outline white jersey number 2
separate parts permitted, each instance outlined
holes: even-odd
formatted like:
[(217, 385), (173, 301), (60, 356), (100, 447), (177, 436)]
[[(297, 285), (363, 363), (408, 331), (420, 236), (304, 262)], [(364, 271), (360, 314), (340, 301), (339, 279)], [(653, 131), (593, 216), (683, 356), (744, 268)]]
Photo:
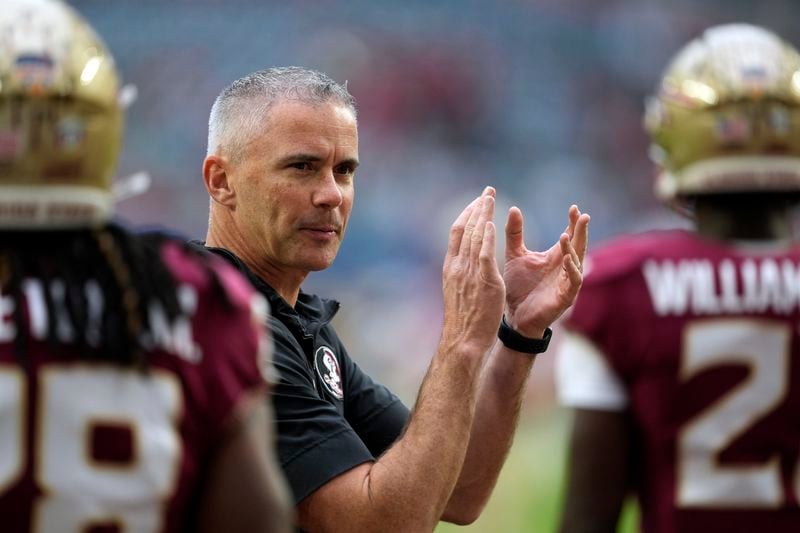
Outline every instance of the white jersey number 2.
[(747, 378), (692, 419), (680, 432), (677, 448), (677, 504), (682, 507), (714, 507), (774, 508), (782, 505), (785, 499), (781, 485), (780, 462), (777, 450), (764, 463), (738, 466), (719, 464), (719, 454), (783, 401), (788, 391), (791, 332), (788, 326), (772, 322), (742, 319), (704, 321), (691, 324), (684, 337), (681, 378), (684, 382), (708, 369), (730, 364), (747, 366), (749, 371)]
[[(81, 532), (94, 525), (113, 525), (125, 533), (158, 531), (163, 527), (164, 501), (174, 493), (181, 455), (181, 442), (176, 427), (183, 406), (178, 382), (172, 374), (154, 369), (146, 375), (138, 371), (107, 366), (77, 365), (44, 365), (37, 374), (39, 392), (37, 413), (28, 413), (27, 382), (24, 371), (15, 366), (0, 365), (0, 457), (0, 495), (18, 480), (27, 463), (26, 450), (30, 449), (34, 455), (34, 478), (43, 495), (33, 504), (31, 530), (38, 532)], [(92, 440), (95, 429), (114, 427), (130, 436), (130, 457), (121, 463), (93, 458)], [(26, 447), (26, 422), (29, 416), (34, 416), (33, 443)]]

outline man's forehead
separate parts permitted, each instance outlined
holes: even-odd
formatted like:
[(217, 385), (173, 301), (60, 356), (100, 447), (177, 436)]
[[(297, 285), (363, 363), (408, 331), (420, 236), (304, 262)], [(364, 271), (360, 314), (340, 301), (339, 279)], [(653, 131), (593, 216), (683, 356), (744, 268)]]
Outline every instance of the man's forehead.
[(358, 137), (358, 130), (355, 115), (351, 109), (346, 106), (335, 101), (316, 103), (310, 103), (289, 100), (277, 103), (271, 107), (267, 114), (263, 132), (269, 135), (275, 134), (302, 137), (309, 135), (314, 136)]
[(280, 164), (302, 161), (311, 161), (333, 160), (335, 164), (347, 162), (358, 166), (358, 134), (355, 115), (349, 107), (335, 100), (320, 102), (306, 102), (301, 100), (283, 99), (270, 107), (266, 120), (245, 145), (247, 152), (256, 157), (268, 157)]
[(308, 120), (312, 122), (331, 122), (331, 118), (342, 125), (353, 126), (357, 124), (355, 113), (353, 109), (347, 105), (334, 99), (318, 101), (286, 97), (282, 97), (275, 100), (268, 108), (266, 115), (266, 124), (268, 128), (271, 123), (277, 125), (296, 124), (300, 121)]

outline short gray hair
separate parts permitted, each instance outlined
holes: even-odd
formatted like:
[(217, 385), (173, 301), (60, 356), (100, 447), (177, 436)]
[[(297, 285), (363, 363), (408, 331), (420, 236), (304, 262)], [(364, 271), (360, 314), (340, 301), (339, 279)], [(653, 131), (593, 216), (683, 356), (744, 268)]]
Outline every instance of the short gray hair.
[(221, 149), (226, 151), (232, 159), (239, 158), (245, 146), (251, 139), (252, 133), (266, 121), (268, 110), (278, 101), (284, 99), (295, 100), (312, 104), (328, 102), (332, 100), (345, 106), (357, 115), (355, 99), (348, 91), (345, 84), (339, 84), (324, 73), (300, 67), (276, 67), (258, 71), (238, 79), (225, 88), (216, 99), (211, 110), (209, 120), (207, 155), (218, 153)]

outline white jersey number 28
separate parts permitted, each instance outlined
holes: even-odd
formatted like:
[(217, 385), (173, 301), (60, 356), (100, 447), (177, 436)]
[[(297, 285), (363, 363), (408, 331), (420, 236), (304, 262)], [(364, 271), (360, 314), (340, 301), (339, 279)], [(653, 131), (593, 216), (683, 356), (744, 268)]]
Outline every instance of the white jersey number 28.
[[(174, 491), (181, 454), (180, 437), (176, 430), (182, 399), (177, 379), (166, 372), (152, 370), (146, 375), (138, 371), (96, 365), (45, 365), (38, 370), (38, 407), (35, 413), (28, 413), (27, 382), (24, 371), (15, 366), (0, 365), (0, 451), (0, 495), (17, 481), (27, 465), (26, 449), (30, 449), (34, 455), (34, 478), (42, 493), (32, 508), (31, 530), (38, 532), (81, 532), (94, 525), (111, 524), (124, 533), (158, 531), (163, 527), (164, 502)], [(95, 460), (92, 453), (92, 435), (97, 426), (123, 429), (131, 437), (130, 457), (122, 463)], [(33, 443), (26, 447), (26, 422), (30, 415), (34, 420)]]

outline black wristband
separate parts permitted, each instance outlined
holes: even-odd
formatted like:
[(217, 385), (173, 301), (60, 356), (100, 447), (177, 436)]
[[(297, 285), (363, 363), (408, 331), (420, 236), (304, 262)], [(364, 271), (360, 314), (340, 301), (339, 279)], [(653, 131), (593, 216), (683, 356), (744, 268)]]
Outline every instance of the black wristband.
[(507, 322), (504, 315), (501, 322), (498, 333), (498, 337), (505, 346), (510, 349), (516, 351), (529, 354), (538, 354), (546, 351), (552, 336), (552, 329), (546, 328), (542, 339), (534, 339), (523, 336), (512, 328)]

